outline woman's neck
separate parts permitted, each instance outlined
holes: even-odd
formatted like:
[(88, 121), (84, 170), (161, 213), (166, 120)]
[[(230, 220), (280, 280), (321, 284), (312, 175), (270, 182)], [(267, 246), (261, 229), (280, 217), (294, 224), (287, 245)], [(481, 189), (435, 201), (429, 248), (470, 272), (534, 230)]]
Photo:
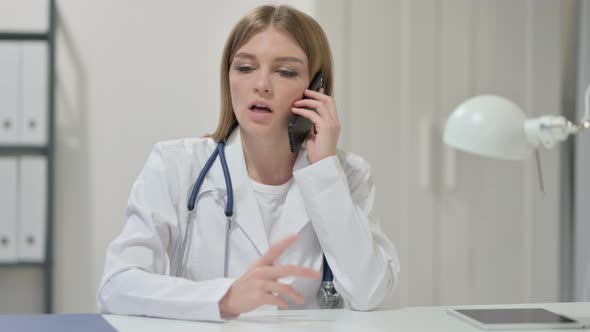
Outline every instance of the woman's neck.
[(268, 185), (280, 185), (286, 183), (292, 176), (293, 170), (293, 166), (298, 155), (291, 153), (287, 137), (279, 139), (251, 136), (242, 131), (240, 132), (244, 155), (248, 173), (251, 179), (257, 182)]

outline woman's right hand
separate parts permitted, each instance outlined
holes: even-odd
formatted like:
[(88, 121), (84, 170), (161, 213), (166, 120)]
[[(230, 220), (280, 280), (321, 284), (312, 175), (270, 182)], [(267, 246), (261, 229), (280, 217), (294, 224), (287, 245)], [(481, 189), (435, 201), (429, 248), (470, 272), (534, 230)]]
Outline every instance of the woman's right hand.
[(294, 265), (275, 266), (274, 263), (289, 246), (297, 240), (297, 235), (292, 235), (271, 246), (267, 252), (254, 264), (250, 268), (244, 275), (234, 282), (226, 294), (219, 302), (219, 306), (222, 317), (232, 317), (255, 309), (263, 305), (274, 305), (284, 309), (288, 307), (287, 302), (281, 297), (287, 297), (299, 304), (304, 304), (304, 298), (293, 287), (279, 282), (277, 279), (287, 277), (300, 277), (314, 279), (318, 279), (322, 276), (319, 271)]

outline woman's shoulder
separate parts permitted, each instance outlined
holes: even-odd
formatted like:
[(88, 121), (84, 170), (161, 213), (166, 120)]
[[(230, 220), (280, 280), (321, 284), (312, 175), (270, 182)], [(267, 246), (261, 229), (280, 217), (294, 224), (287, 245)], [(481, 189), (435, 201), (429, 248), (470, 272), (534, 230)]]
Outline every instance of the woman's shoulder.
[(163, 141), (155, 143), (146, 163), (148, 167), (173, 176), (183, 176), (186, 174), (192, 174), (192, 170), (197, 169), (203, 166), (217, 145), (212, 138), (187, 138)]
[(140, 176), (156, 178), (160, 181), (168, 182), (170, 193), (179, 191), (185, 183), (190, 183), (206, 162), (211, 153), (215, 149), (216, 143), (210, 138), (184, 138), (180, 139), (162, 141), (155, 143), (142, 172)]
[(176, 157), (177, 158), (187, 157), (200, 159), (201, 156), (207, 156), (214, 150), (216, 145), (213, 139), (206, 137), (201, 138), (184, 138), (157, 142), (154, 146), (153, 151), (158, 153), (165, 159)]

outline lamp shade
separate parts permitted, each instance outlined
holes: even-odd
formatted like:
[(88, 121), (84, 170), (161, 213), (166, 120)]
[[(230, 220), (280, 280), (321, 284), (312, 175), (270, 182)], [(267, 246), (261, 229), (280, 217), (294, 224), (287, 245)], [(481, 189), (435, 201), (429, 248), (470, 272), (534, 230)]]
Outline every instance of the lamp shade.
[(489, 157), (516, 160), (521, 160), (529, 157), (533, 149), (527, 139), (524, 126), (526, 119), (524, 112), (515, 104), (507, 99), (492, 95), (483, 95), (468, 99), (457, 107), (448, 119), (444, 130), (444, 142), (449, 145), (460, 150)]

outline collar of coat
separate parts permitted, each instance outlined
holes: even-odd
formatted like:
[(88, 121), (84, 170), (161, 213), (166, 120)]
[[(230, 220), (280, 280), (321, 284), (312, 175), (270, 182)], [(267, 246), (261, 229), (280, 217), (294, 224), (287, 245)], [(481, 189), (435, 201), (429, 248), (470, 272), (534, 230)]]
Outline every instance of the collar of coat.
[[(269, 238), (277, 241), (289, 235), (298, 233), (310, 220), (305, 208), (303, 200), (296, 181), (293, 181), (288, 191), (280, 219), (273, 222), (271, 234), (267, 235), (264, 226), (256, 197), (246, 167), (239, 127), (230, 134), (225, 147), (225, 155), (232, 183), (234, 199), (234, 213), (232, 219), (245, 233), (261, 255), (269, 249)], [(227, 197), (225, 180), (219, 157), (210, 170), (200, 191), (199, 196), (206, 191), (213, 190), (219, 191), (223, 198), (224, 210)], [(304, 143), (294, 164), (293, 172), (310, 165)], [(217, 147), (214, 143), (210, 152)]]

